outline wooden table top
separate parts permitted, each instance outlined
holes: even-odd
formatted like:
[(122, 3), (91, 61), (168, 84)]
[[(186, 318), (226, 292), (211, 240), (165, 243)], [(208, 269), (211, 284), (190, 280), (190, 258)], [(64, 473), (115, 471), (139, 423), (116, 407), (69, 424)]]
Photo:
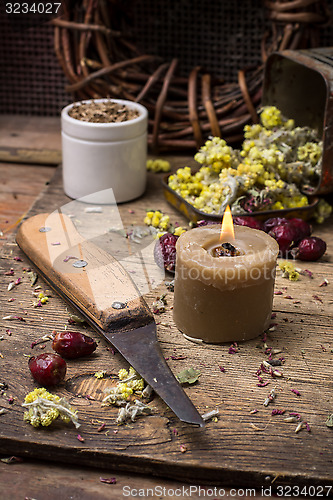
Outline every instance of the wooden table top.
[[(117, 428), (115, 421), (117, 410), (101, 408), (97, 395), (98, 389), (93, 373), (106, 368), (108, 372), (115, 373), (125, 363), (119, 355), (111, 356), (102, 340), (99, 345), (99, 356), (70, 364), (63, 392), (70, 396), (79, 409), (82, 421), (81, 433), (86, 442), (79, 442), (74, 427), (57, 427), (51, 432), (33, 429), (22, 421), (24, 395), (35, 387), (28, 371), (25, 357), (32, 354), (30, 344), (36, 337), (64, 326), (68, 318), (66, 306), (55, 294), (42, 312), (31, 306), (31, 288), (26, 279), (9, 295), (16, 301), (8, 302), (8, 277), (1, 271), (1, 316), (26, 312), (25, 321), (1, 322), (1, 378), (10, 386), (5, 396), (0, 396), (0, 408), (7, 410), (0, 418), (0, 454), (24, 456), (26, 462), (10, 465), (0, 462), (0, 484), (10, 499), (22, 498), (22, 485), (25, 480), (23, 494), (35, 499), (52, 498), (52, 486), (62, 483), (66, 484), (64, 491), (68, 496), (80, 493), (80, 498), (121, 498), (125, 484), (135, 488), (163, 485), (174, 488), (190, 484), (218, 485), (222, 487), (256, 488), (256, 498), (261, 498), (261, 489), (289, 485), (324, 487), (333, 485), (332, 462), (333, 431), (324, 424), (332, 411), (332, 355), (333, 349), (332, 312), (332, 256), (333, 240), (331, 219), (321, 226), (315, 226), (313, 233), (326, 239), (328, 246), (327, 254), (317, 263), (298, 263), (301, 270), (310, 269), (314, 277), (304, 274), (298, 282), (290, 282), (278, 274), (274, 302), (275, 326), (266, 339), (267, 346), (280, 351), (284, 359), (282, 379), (264, 375), (267, 386), (259, 388), (256, 372), (266, 355), (263, 337), (240, 344), (237, 353), (229, 354), (229, 345), (199, 347), (185, 340), (172, 323), (172, 293), (167, 292), (168, 310), (157, 318), (159, 342), (171, 368), (176, 373), (191, 365), (201, 370), (199, 382), (186, 390), (201, 413), (217, 407), (221, 413), (216, 422), (208, 422), (204, 430), (194, 429), (179, 422), (158, 397), (153, 400), (153, 416), (142, 418), (132, 425)], [(62, 192), (60, 173), (52, 166), (45, 166), (2, 163), (0, 167), (1, 191), (1, 207), (7, 210), (0, 221), (2, 233), (2, 270), (15, 269), (15, 276), (23, 276), (23, 267), (28, 265), (14, 242), (13, 233), (17, 222), (35, 201), (29, 215), (55, 209), (68, 200)], [(120, 210), (124, 225), (141, 224), (146, 208), (163, 209), (173, 221), (186, 222), (161, 196), (160, 175), (150, 174), (146, 196), (132, 203), (121, 205)], [(308, 423), (311, 429), (295, 433), (296, 424), (285, 422), (285, 417), (296, 412)], [(167, 288), (162, 284), (146, 296), (149, 306)], [(277, 394), (275, 402), (267, 407), (262, 404), (273, 387)], [(187, 158), (171, 157), (173, 168), (186, 164)], [(115, 485), (101, 484), (99, 477), (118, 477)], [(106, 423), (107, 433), (97, 433), (95, 419)], [(88, 392), (97, 396), (93, 402), (81, 397)], [(38, 460), (47, 460), (51, 457), (56, 463), (47, 466)], [(272, 409), (285, 410), (284, 415), (272, 415)], [(88, 327), (85, 331), (92, 336), (99, 337)], [(43, 184), (51, 180), (50, 185), (41, 193)], [(185, 444), (186, 452), (181, 452), (180, 446)], [(162, 492), (158, 498), (170, 498)], [(19, 255), (24, 261), (12, 260)], [(320, 286), (327, 278), (328, 286)], [(162, 478), (150, 478), (154, 473)], [(23, 132), (20, 141), (24, 142)]]

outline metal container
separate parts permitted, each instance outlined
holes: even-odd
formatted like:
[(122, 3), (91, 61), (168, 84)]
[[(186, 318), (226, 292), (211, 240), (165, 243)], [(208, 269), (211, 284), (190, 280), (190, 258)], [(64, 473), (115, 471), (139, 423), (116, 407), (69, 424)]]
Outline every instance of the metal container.
[(308, 126), (318, 131), (319, 136), (322, 136), (323, 147), (322, 170), (318, 185), (306, 194), (325, 194), (333, 191), (333, 47), (302, 50), (289, 50), (273, 53), (269, 57), (266, 62), (264, 75), (262, 105), (273, 105), (280, 109), (284, 116), (294, 119), (297, 126)]
[[(221, 222), (223, 214), (209, 214), (196, 208), (182, 197), (175, 191), (169, 187), (168, 182), (169, 175), (166, 175), (162, 180), (163, 191), (165, 199), (175, 208), (180, 212), (188, 219), (192, 222), (196, 223), (202, 220), (217, 222)], [(259, 220), (265, 220), (272, 217), (292, 217), (301, 218), (305, 220), (311, 219), (314, 215), (319, 201), (318, 197), (314, 196), (309, 198), (309, 205), (290, 209), (270, 210), (260, 211), (249, 214), (233, 214), (234, 217), (238, 216), (247, 217), (253, 217)]]

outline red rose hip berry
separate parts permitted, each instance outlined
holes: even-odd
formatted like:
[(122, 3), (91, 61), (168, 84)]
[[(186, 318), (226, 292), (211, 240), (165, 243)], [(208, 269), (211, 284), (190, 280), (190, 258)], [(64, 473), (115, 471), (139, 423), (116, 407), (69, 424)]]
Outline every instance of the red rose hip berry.
[(288, 219), (287, 219), (283, 217), (274, 217), (267, 219), (264, 223), (264, 231), (268, 233), (271, 230), (276, 226), (280, 226), (279, 225), (288, 223)]
[(242, 216), (237, 216), (233, 217), (233, 219), (234, 224), (237, 225), (244, 226), (259, 230), (263, 230), (263, 224), (258, 220), (252, 217), (246, 216), (248, 217)]
[(314, 236), (312, 237), (308, 237), (303, 239), (299, 242), (298, 247), (294, 249), (295, 255), (298, 259), (305, 261), (316, 261), (325, 253), (326, 249), (326, 242), (320, 238)]
[(74, 359), (92, 354), (97, 348), (97, 343), (90, 337), (86, 335), (79, 332), (65, 331), (61, 332), (58, 332), (55, 336), (52, 343), (52, 347), (58, 354), (67, 359)]
[(302, 219), (298, 218), (293, 218), (289, 219), (289, 221), (290, 225), (291, 224), (297, 229), (298, 233), (298, 240), (305, 238), (310, 236), (312, 232), (312, 228), (310, 224)]
[(170, 272), (175, 272), (176, 254), (176, 243), (178, 238), (179, 237), (171, 233), (166, 233), (162, 235), (156, 243), (154, 250), (154, 255), (155, 261), (159, 267), (166, 270)]
[(276, 240), (279, 245), (280, 252), (281, 256), (287, 256), (289, 252), (295, 244), (298, 239), (298, 231), (292, 224), (286, 223), (274, 226), (271, 230), (267, 233)]
[(29, 359), (28, 364), (31, 373), (34, 379), (41, 385), (46, 387), (58, 385), (65, 377), (67, 366), (65, 361), (62, 357), (57, 354), (51, 353), (43, 353), (37, 356), (33, 356)]

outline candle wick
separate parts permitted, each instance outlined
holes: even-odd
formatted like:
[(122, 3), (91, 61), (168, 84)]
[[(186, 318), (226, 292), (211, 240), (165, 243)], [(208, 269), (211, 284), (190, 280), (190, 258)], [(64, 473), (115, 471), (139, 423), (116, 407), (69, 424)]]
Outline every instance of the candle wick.
[(221, 246), (215, 248), (214, 251), (215, 256), (218, 257), (224, 256), (231, 257), (240, 255), (240, 251), (235, 248), (231, 243), (227, 242), (221, 244)]

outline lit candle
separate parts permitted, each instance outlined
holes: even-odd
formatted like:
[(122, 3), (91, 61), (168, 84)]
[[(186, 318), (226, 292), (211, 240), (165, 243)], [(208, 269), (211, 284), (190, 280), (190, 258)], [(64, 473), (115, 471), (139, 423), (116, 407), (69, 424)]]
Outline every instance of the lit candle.
[(196, 228), (183, 233), (177, 241), (176, 250), (177, 254), (174, 296), (174, 321), (179, 330), (190, 339), (213, 343), (248, 340), (259, 335), (269, 326), (272, 310), (276, 263), (279, 248), (277, 242), (265, 232), (242, 226), (233, 227), (231, 213), (226, 211), (221, 231), (220, 225), (210, 225)]

